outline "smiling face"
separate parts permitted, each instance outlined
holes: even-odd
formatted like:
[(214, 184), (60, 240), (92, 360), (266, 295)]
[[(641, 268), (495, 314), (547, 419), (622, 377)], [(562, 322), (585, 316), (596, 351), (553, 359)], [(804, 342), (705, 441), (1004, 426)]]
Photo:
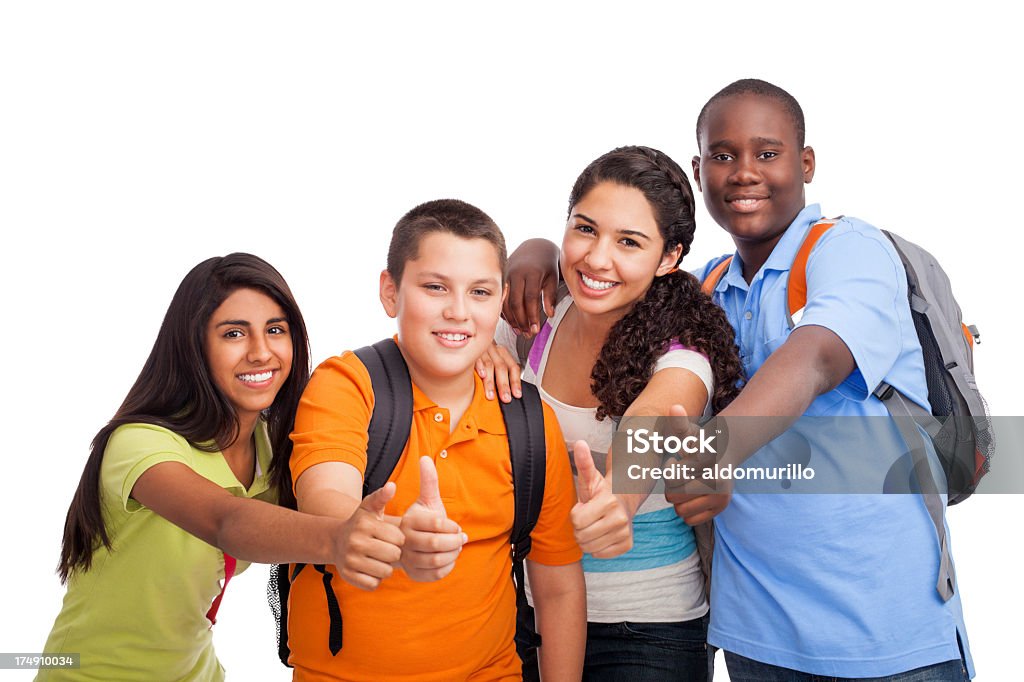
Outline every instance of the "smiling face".
[(291, 370), (293, 349), (288, 323), (284, 311), (274, 300), (259, 290), (244, 288), (232, 292), (212, 314), (206, 328), (204, 352), (213, 382), (232, 404), (241, 422), (254, 421), (261, 411), (270, 407)]
[(699, 189), (703, 192), (706, 207), (716, 222), (733, 236), (745, 264), (755, 264), (755, 272), (768, 256), (775, 244), (804, 206), (804, 184), (811, 182), (814, 171), (814, 153), (810, 147), (800, 148), (793, 119), (782, 103), (772, 98), (753, 94), (723, 97), (708, 109), (705, 124), (700, 133), (700, 155), (693, 159), (694, 176)]
[(505, 291), (498, 251), (494, 244), (482, 238), (462, 238), (447, 232), (433, 232), (420, 238), (416, 258), (406, 261), (400, 283), (396, 284), (388, 270), (381, 273), (380, 296), (387, 315), (397, 319), (399, 342), (413, 381), (430, 396), (447, 389), (455, 382), (471, 378), (474, 364), (492, 342)]
[(607, 316), (616, 320), (623, 316), (646, 294), (655, 276), (667, 273), (675, 264), (681, 252), (681, 245), (664, 253), (665, 241), (661, 235), (651, 205), (639, 189), (605, 181), (597, 184), (572, 207), (563, 240), (560, 258), (561, 271), (578, 310), (585, 314)]

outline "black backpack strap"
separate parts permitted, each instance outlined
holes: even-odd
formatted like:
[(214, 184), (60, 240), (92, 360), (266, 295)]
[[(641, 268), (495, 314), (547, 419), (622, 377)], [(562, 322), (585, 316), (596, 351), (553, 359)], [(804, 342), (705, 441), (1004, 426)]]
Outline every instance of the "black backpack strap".
[(369, 372), (375, 400), (374, 407), (368, 429), (367, 462), (363, 485), (363, 497), (382, 487), (387, 481), (397, 465), (410, 435), (413, 407), (412, 385), (407, 366), (396, 343), (390, 338), (353, 351)]
[(530, 535), (538, 519), (543, 501), (546, 466), (546, 454), (543, 409), (539, 394), (535, 386), (524, 382), (522, 386), (522, 398), (508, 403), (500, 403), (507, 430), (515, 491), (515, 516), (510, 541), (513, 546), (513, 561), (522, 561), (530, 551)]
[(332, 655), (336, 655), (342, 649), (343, 633), (343, 625), (339, 602), (333, 590), (332, 583), (333, 574), (322, 564), (315, 564), (314, 569), (322, 575), (322, 582), (325, 590), (329, 619), (329, 628), (328, 645)]
[(543, 408), (538, 391), (532, 384), (524, 383), (522, 387), (522, 397), (507, 404), (500, 403), (506, 426), (512, 467), (515, 505), (513, 526), (510, 536), (513, 578), (516, 588), (517, 614), (516, 647), (521, 659), (527, 651), (540, 645), (540, 637), (535, 630), (525, 593), (523, 563), (531, 548), (530, 534), (537, 523), (543, 502), (546, 471), (546, 451)]

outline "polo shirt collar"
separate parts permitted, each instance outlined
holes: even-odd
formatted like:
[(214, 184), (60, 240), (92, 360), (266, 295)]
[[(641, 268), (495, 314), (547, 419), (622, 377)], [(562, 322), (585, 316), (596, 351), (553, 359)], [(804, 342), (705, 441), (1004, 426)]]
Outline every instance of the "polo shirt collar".
[[(506, 428), (500, 406), (497, 399), (491, 400), (486, 399), (482, 378), (473, 370), (474, 384), (474, 392), (472, 400), (463, 417), (463, 421), (469, 425), (474, 435), (478, 430), (493, 434), (506, 434)], [(413, 412), (435, 410), (439, 406), (413, 383)]]
[[(754, 278), (756, 281), (766, 270), (789, 271), (802, 243), (811, 226), (822, 217), (819, 204), (811, 204), (802, 209), (790, 225)], [(724, 292), (730, 287), (736, 287), (742, 290), (748, 290), (749, 288), (743, 276), (743, 263), (737, 250), (726, 272), (715, 287), (716, 293)]]
[(822, 217), (820, 206), (816, 204), (812, 204), (802, 209), (783, 235), (762, 267), (763, 270), (789, 271), (810, 227)]

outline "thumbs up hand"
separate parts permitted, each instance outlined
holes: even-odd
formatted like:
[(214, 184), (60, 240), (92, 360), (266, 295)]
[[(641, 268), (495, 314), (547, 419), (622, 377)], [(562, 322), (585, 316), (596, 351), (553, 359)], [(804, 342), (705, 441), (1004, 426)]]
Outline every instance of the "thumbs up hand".
[(632, 524), (632, 515), (619, 497), (612, 493), (611, 481), (596, 469), (588, 443), (581, 440), (573, 445), (573, 455), (577, 471), (577, 484), (578, 502), (571, 511), (570, 518), (575, 530), (575, 538), (582, 550), (597, 558), (611, 558), (629, 551), (633, 545)]
[(363, 499), (352, 515), (345, 523), (338, 541), (336, 566), (342, 578), (354, 586), (369, 591), (376, 589), (383, 580), (393, 574), (392, 563), (398, 561), (405, 540), (401, 530), (385, 520), (384, 511), (386, 505), (395, 495), (396, 487), (393, 481)]
[(448, 518), (439, 492), (437, 471), (431, 457), (420, 457), (420, 496), (408, 509), (401, 520), (401, 531), (406, 539), (401, 552), (401, 566), (412, 580), (422, 582), (439, 580), (451, 572), (464, 543), (469, 540), (458, 525)]
[[(702, 475), (699, 480), (680, 485), (666, 482), (665, 497), (673, 505), (678, 516), (692, 527), (709, 521), (726, 508), (731, 501), (732, 479), (718, 479), (710, 481), (706, 479)], [(698, 429), (687, 417), (686, 412), (682, 405), (671, 405), (669, 413), (669, 425), (679, 438), (697, 434)]]

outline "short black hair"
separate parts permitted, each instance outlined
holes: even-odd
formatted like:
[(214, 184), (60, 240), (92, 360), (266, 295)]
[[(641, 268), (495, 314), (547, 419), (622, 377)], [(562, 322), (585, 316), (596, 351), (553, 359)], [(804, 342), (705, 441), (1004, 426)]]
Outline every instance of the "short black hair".
[(490, 242), (495, 248), (504, 280), (504, 272), (507, 261), (506, 247), (503, 235), (494, 221), (479, 208), (458, 199), (441, 199), (423, 203), (412, 209), (399, 220), (394, 229), (387, 258), (387, 269), (398, 287), (407, 262), (418, 258), (419, 246), (424, 237), (435, 232), (448, 233), (464, 239), (480, 238)]
[(774, 99), (782, 105), (793, 121), (797, 138), (798, 147), (803, 148), (805, 143), (805, 121), (803, 112), (799, 103), (790, 93), (778, 86), (762, 80), (749, 78), (738, 80), (728, 85), (710, 98), (702, 109), (697, 119), (696, 130), (697, 143), (699, 148), (701, 131), (705, 124), (709, 109), (715, 103), (727, 97), (738, 95), (754, 95)]

